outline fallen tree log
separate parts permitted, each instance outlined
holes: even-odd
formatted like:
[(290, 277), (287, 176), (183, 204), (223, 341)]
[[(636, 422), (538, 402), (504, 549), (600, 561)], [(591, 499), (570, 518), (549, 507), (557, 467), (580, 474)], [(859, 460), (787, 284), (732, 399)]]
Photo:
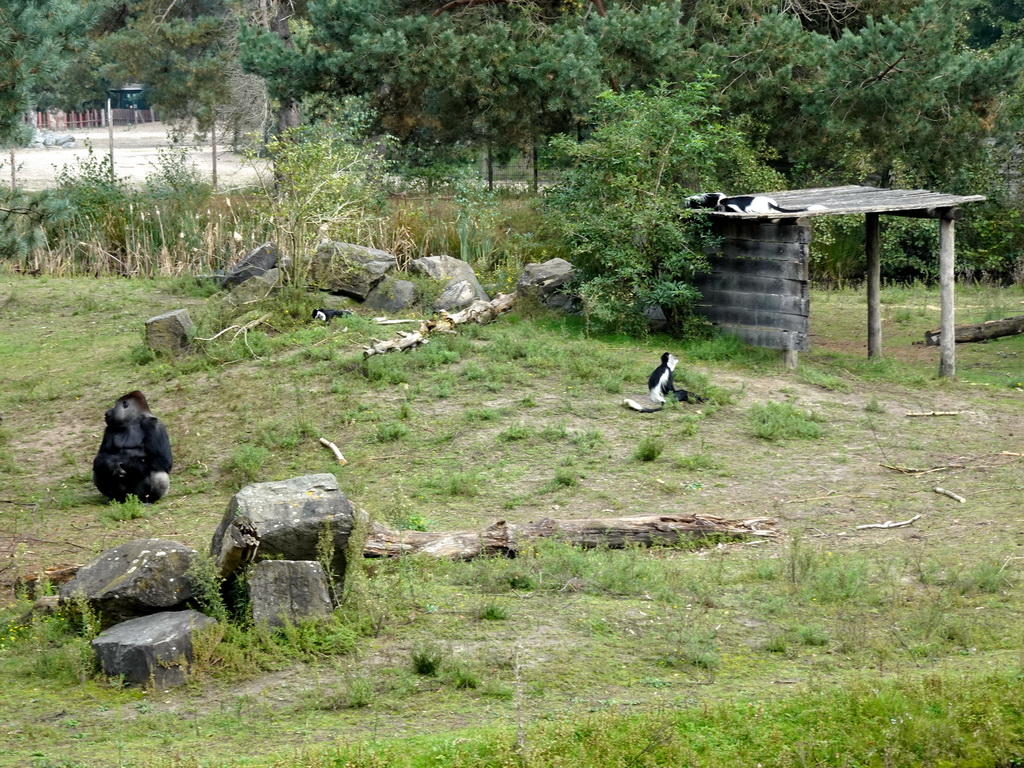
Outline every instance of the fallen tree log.
[(569, 520), (546, 519), (520, 524), (499, 521), (480, 531), (428, 532), (391, 529), (378, 523), (371, 524), (363, 551), (365, 557), (375, 558), (414, 554), (465, 560), (484, 555), (514, 556), (520, 549), (540, 539), (550, 538), (585, 548), (605, 547), (622, 548), (630, 545), (649, 546), (658, 544), (671, 545), (685, 538), (720, 536), (727, 538), (777, 537), (773, 518), (757, 518), (734, 520), (702, 515), (648, 515), (635, 517)]
[(364, 348), (364, 358), (377, 354), (385, 354), (390, 351), (403, 351), (428, 343), (430, 333), (452, 333), (459, 324), (471, 322), (482, 324), (489, 323), (500, 314), (509, 310), (515, 302), (516, 294), (500, 294), (490, 301), (477, 300), (464, 309), (452, 314), (442, 311), (439, 316), (422, 322), (418, 330), (414, 332), (398, 331), (398, 338), (383, 341), (375, 340), (374, 344)]
[[(1024, 314), (1012, 317), (988, 321), (983, 323), (958, 325), (954, 330), (956, 343), (976, 342), (1006, 336), (1024, 333)], [(927, 345), (938, 346), (940, 343), (941, 331), (937, 330), (925, 331), (925, 340)]]

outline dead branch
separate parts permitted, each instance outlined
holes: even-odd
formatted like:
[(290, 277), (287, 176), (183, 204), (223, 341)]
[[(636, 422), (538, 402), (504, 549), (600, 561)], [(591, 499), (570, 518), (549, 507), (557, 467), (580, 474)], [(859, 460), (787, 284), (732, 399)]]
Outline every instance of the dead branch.
[(733, 520), (701, 515), (651, 515), (637, 517), (571, 520), (544, 519), (519, 525), (500, 520), (482, 531), (432, 532), (397, 531), (373, 522), (364, 547), (364, 557), (392, 557), (409, 554), (422, 554), (435, 557), (467, 560), (483, 555), (498, 555), (511, 556), (538, 539), (552, 538), (585, 548), (599, 547), (622, 548), (629, 545), (650, 546), (656, 544), (671, 545), (687, 537), (704, 537), (717, 535), (729, 538), (761, 537), (766, 538), (778, 537), (772, 518), (757, 518)]
[(880, 463), (879, 466), (899, 472), (903, 474), (914, 476), (952, 469), (960, 469), (965, 468), (963, 464), (951, 464), (924, 469), (913, 468), (884, 463)]
[(452, 333), (457, 325), (469, 322), (484, 324), (491, 322), (495, 317), (511, 308), (515, 300), (515, 294), (500, 294), (491, 301), (476, 300), (468, 307), (454, 314), (442, 311), (439, 317), (422, 322), (418, 331), (411, 333), (403, 331), (397, 331), (399, 338), (385, 341), (376, 340), (375, 344), (364, 348), (364, 358), (377, 354), (385, 354), (390, 351), (401, 351), (414, 348), (429, 341), (427, 336), (432, 333)]
[(865, 524), (856, 526), (856, 530), (871, 529), (891, 529), (909, 526), (922, 517), (922, 514), (918, 514), (907, 520), (898, 522), (888, 521), (878, 524)]
[(949, 416), (960, 415), (963, 411), (932, 411), (928, 412), (907, 412), (906, 417), (926, 417)]
[(319, 442), (330, 449), (335, 455), (340, 465), (346, 465), (347, 461), (342, 454), (338, 447), (332, 442), (320, 437)]
[(944, 495), (960, 503), (965, 503), (966, 499), (963, 497), (953, 492), (937, 486), (933, 488), (934, 492)]

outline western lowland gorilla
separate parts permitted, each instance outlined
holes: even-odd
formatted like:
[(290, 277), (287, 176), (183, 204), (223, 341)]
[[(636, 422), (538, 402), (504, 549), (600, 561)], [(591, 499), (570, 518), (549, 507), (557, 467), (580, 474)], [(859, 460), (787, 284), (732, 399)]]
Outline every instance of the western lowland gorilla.
[(105, 414), (106, 425), (101, 445), (93, 463), (93, 483), (102, 494), (118, 502), (124, 502), (128, 495), (134, 495), (144, 503), (155, 502), (167, 493), (169, 486), (169, 474), (172, 468), (172, 455), (170, 441), (165, 427), (152, 412), (142, 391), (135, 390), (121, 397)]
[(646, 413), (651, 413), (661, 410), (668, 396), (678, 401), (698, 402), (706, 402), (705, 398), (698, 396), (683, 389), (676, 389), (674, 383), (674, 371), (679, 359), (666, 351), (661, 357), (661, 363), (651, 374), (648, 380), (649, 396), (653, 402), (658, 403), (658, 407), (648, 408), (644, 407), (632, 399), (627, 399), (623, 402), (632, 409)]

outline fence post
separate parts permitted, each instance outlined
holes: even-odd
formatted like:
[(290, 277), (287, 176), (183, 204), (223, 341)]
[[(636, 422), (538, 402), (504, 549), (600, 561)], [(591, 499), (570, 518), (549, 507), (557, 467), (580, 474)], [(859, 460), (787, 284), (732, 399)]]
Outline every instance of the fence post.
[(535, 194), (538, 192), (539, 184), (538, 159), (538, 150), (535, 142), (532, 147), (532, 165), (533, 175), (532, 190)]
[(114, 151), (113, 113), (112, 115), (111, 101), (108, 97), (107, 104), (107, 122), (108, 126), (109, 154), (110, 172), (111, 180), (115, 180)]
[(488, 143), (487, 152), (487, 174), (488, 190), (493, 192), (493, 155), (491, 145)]
[(13, 193), (16, 189), (16, 164), (15, 149), (12, 147), (10, 151), (11, 179), (11, 190)]
[(212, 174), (212, 181), (213, 191), (217, 193), (217, 152), (216, 129), (216, 124), (214, 120), (211, 127), (211, 140), (212, 160), (211, 164)]

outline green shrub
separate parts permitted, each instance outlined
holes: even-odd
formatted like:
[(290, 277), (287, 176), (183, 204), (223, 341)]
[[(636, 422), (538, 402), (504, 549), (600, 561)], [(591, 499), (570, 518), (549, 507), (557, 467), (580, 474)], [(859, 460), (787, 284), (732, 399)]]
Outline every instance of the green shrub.
[(653, 461), (660, 457), (664, 450), (665, 446), (665, 442), (660, 436), (648, 435), (642, 438), (634, 453), (634, 458), (640, 461), (647, 462)]
[(789, 403), (770, 402), (756, 404), (750, 408), (749, 416), (754, 436), (769, 441), (776, 441), (786, 439), (818, 439), (821, 435), (821, 428), (819, 424), (821, 417), (813, 413), (805, 413)]
[(756, 158), (739, 133), (718, 123), (708, 95), (710, 82), (700, 79), (670, 87), (664, 84), (646, 91), (630, 90), (603, 93), (593, 108), (591, 135), (581, 142), (577, 136), (557, 137), (551, 144), (569, 165), (564, 180), (548, 193), (549, 210), (565, 240), (578, 274), (577, 290), (589, 321), (629, 332), (647, 332), (646, 310), (660, 305), (672, 331), (686, 330), (698, 293), (689, 281), (694, 270), (706, 266), (705, 245), (709, 240), (708, 217), (688, 209), (684, 198), (695, 191), (722, 188), (768, 188), (782, 181)]
[(420, 675), (432, 677), (438, 676), (443, 666), (451, 656), (451, 650), (435, 642), (420, 642), (411, 649), (410, 656), (413, 670)]

